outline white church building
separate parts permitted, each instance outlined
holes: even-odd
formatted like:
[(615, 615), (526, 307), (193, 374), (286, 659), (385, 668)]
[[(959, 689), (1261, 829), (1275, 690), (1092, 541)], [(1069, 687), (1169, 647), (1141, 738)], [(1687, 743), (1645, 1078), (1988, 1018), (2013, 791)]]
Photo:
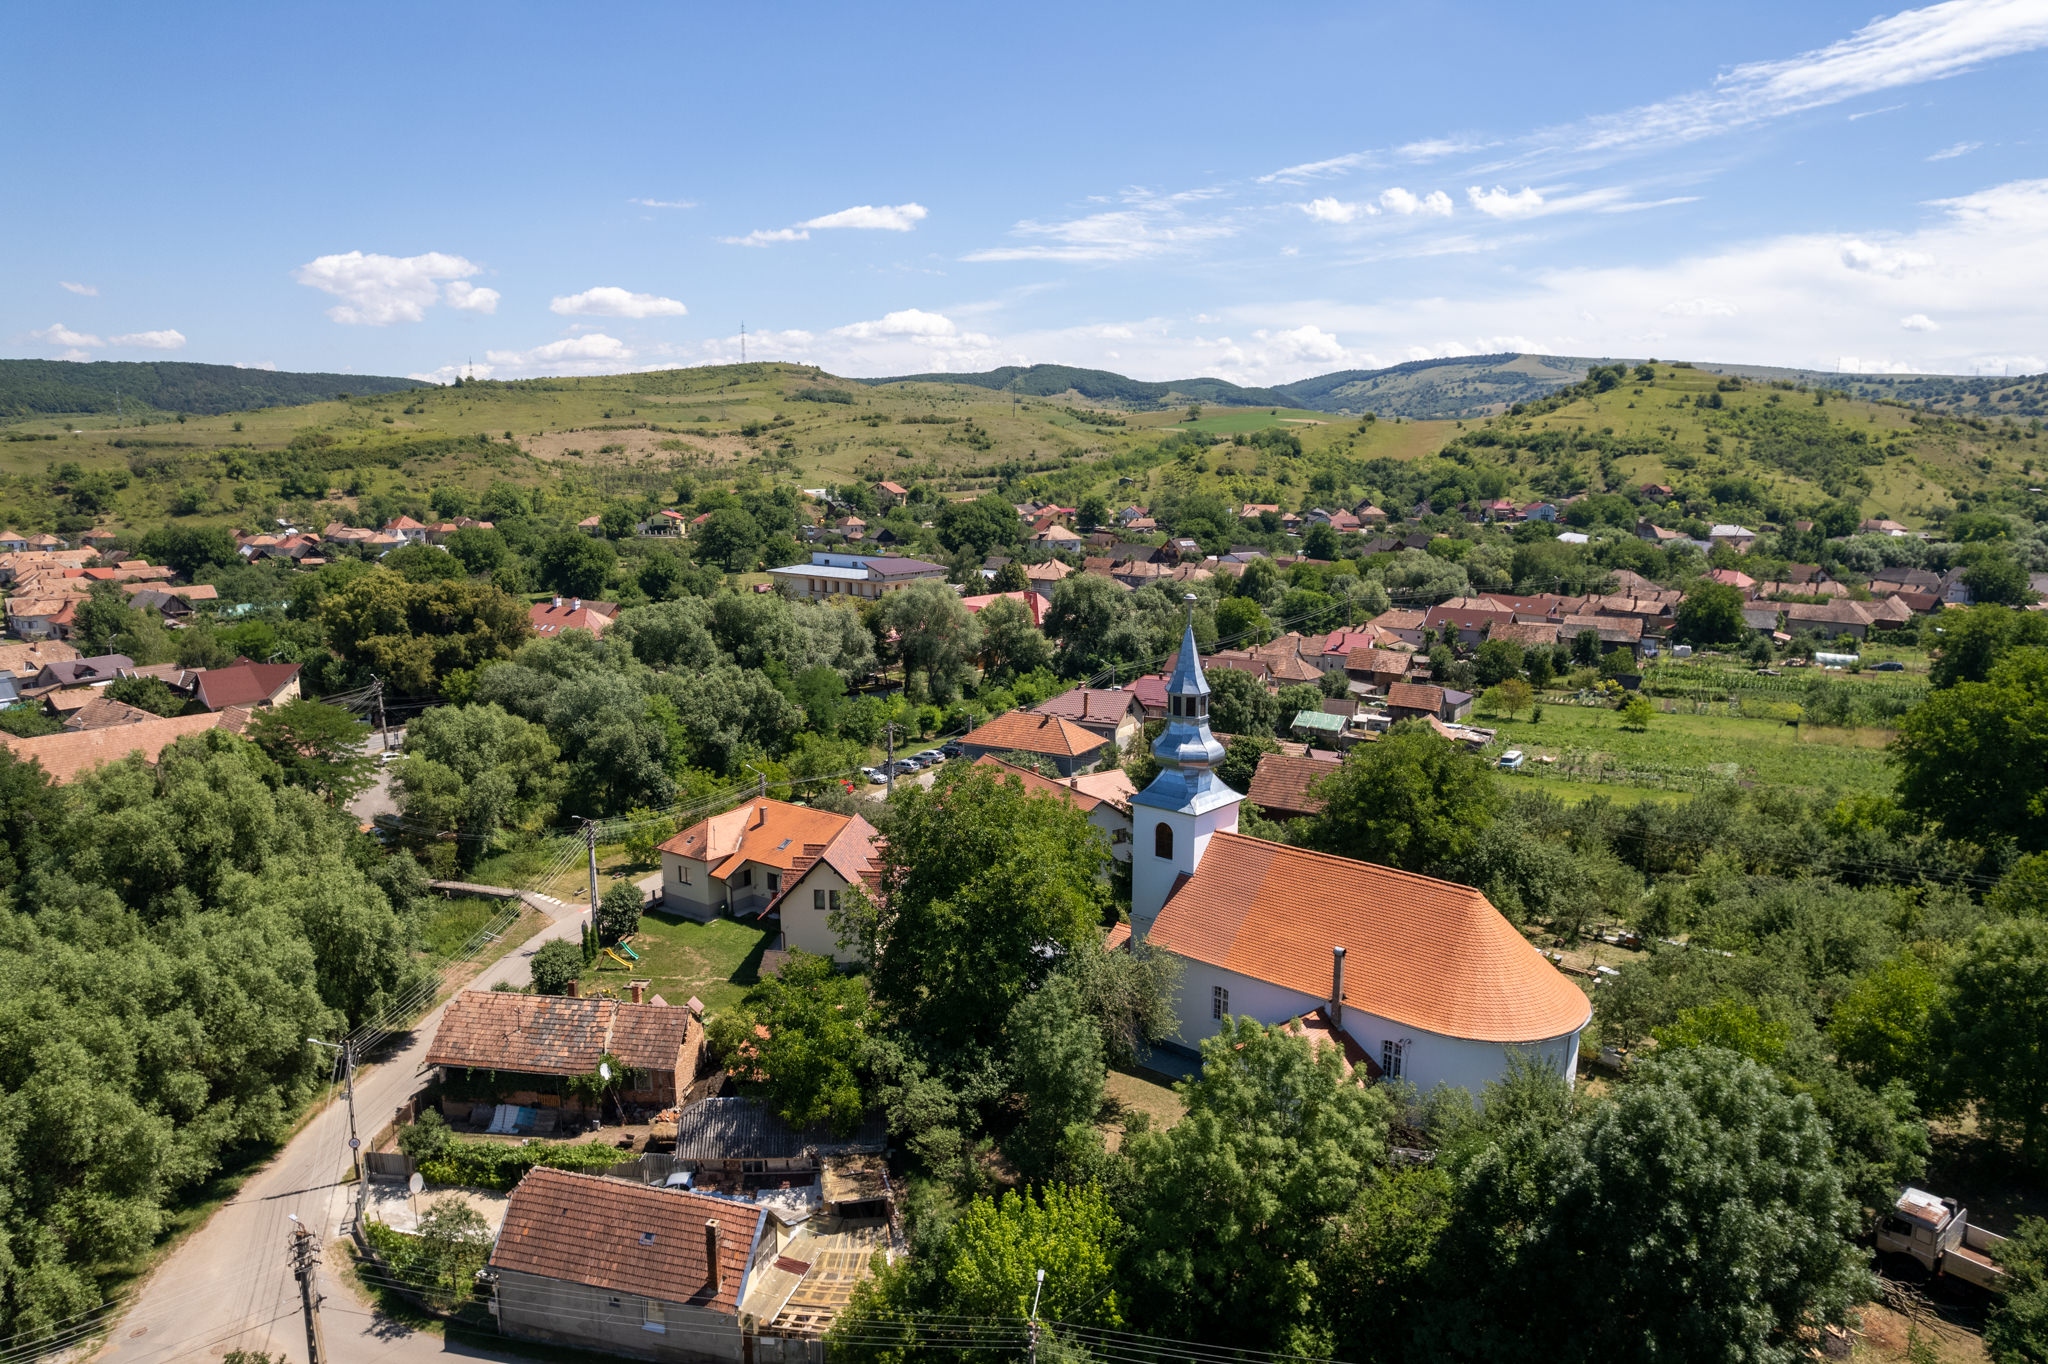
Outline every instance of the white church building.
[(1177, 1006), (1181, 1045), (1191, 1047), (1219, 1030), (1226, 1015), (1247, 1017), (1345, 1043), (1345, 1055), (1375, 1078), (1402, 1078), (1425, 1090), (1447, 1083), (1477, 1093), (1519, 1053), (1544, 1060), (1571, 1082), (1591, 1003), (1474, 888), (1238, 834), (1239, 795), (1214, 774), (1226, 752), (1208, 728), (1209, 692), (1189, 624), (1168, 689), (1168, 725), (1152, 748), (1162, 770), (1132, 801), (1132, 933), (1184, 964)]

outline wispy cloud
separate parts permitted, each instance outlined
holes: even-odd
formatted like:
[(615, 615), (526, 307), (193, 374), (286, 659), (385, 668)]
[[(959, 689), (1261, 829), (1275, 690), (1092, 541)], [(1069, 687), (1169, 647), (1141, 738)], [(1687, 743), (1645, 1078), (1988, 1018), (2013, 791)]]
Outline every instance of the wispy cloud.
[(1940, 330), (1940, 324), (1923, 313), (1915, 313), (1900, 319), (1899, 325), (1902, 329), (1913, 332), (1932, 332)]
[(72, 281), (59, 281), (60, 287), (72, 294), (89, 297), (96, 297), (99, 292), (96, 286)]
[(1861, 111), (1848, 115), (1847, 121), (1854, 122), (1866, 118), (1900, 110), (1908, 106), (1904, 103), (1897, 103), (1874, 109)]
[(743, 236), (719, 238), (726, 244), (763, 247), (779, 243), (809, 240), (811, 230), (872, 230), (909, 232), (930, 213), (923, 205), (912, 202), (899, 205), (860, 205), (808, 219), (791, 227), (755, 230)]
[(1404, 216), (1425, 215), (1449, 217), (1455, 212), (1449, 195), (1439, 190), (1420, 195), (1398, 186), (1385, 191), (1378, 197), (1378, 207), (1390, 213)]
[(1479, 150), (1489, 144), (1479, 141), (1456, 137), (1422, 139), (1404, 144), (1394, 149), (1395, 155), (1403, 160), (1420, 163)]
[(78, 361), (90, 359), (90, 351), (109, 347), (130, 349), (173, 350), (183, 348), (188, 338), (173, 328), (120, 334), (105, 338), (98, 335), (74, 330), (57, 321), (48, 327), (30, 331), (29, 336), (50, 346), (60, 348), (59, 359)]
[(1980, 149), (1983, 143), (1974, 141), (1959, 142), (1931, 154), (1924, 159), (1930, 162), (1940, 161), (1958, 158)]
[(460, 256), (435, 252), (406, 257), (356, 251), (319, 257), (293, 271), (295, 281), (344, 300), (327, 311), (330, 318), (342, 324), (379, 326), (424, 320), (426, 309), (443, 298), (443, 281), (450, 281), (445, 297), (452, 307), (486, 313), (493, 312), (500, 297), (496, 291), (467, 285), (467, 278), (481, 273), (482, 267)]
[(1132, 261), (1183, 252), (1198, 243), (1229, 237), (1237, 232), (1235, 225), (1223, 219), (1191, 220), (1183, 206), (1216, 196), (1216, 190), (1204, 189), (1163, 196), (1142, 190), (1125, 191), (1127, 207), (1055, 222), (1021, 221), (1012, 228), (1012, 236), (1024, 239), (1020, 244), (985, 248), (969, 252), (964, 259), (973, 263), (1037, 260), (1088, 263)]
[(696, 201), (680, 200), (662, 200), (636, 197), (627, 199), (628, 204), (657, 209), (676, 210), (685, 210), (697, 207)]
[(613, 286), (598, 286), (575, 294), (555, 297), (550, 304), (551, 311), (563, 315), (603, 316), (638, 319), (687, 315), (688, 309), (681, 301), (647, 293), (637, 293)]
[(1325, 178), (1358, 169), (1381, 164), (1380, 158), (1373, 152), (1354, 152), (1326, 159), (1301, 163), (1256, 178), (1258, 183), (1300, 184), (1315, 179)]
[(174, 329), (160, 329), (112, 336), (109, 340), (110, 346), (162, 350), (174, 350), (182, 348), (188, 339), (180, 332)]

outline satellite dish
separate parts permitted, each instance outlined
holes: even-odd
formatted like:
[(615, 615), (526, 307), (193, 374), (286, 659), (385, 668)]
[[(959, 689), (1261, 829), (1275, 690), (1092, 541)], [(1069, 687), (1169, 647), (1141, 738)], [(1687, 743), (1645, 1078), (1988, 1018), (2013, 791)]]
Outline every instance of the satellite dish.
[(612, 1079), (612, 1072), (608, 1062), (601, 1061), (598, 1069), (601, 1079), (608, 1082)]
[(415, 1196), (423, 1190), (424, 1184), (423, 1176), (415, 1171), (409, 1178), (408, 1183), (409, 1192)]

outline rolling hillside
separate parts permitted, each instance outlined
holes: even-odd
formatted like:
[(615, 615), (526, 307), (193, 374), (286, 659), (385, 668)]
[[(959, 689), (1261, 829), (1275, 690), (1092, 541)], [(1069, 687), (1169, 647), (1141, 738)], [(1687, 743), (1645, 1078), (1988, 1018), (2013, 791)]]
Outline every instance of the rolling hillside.
[(1283, 390), (1247, 388), (1218, 379), (1200, 378), (1162, 382), (1139, 381), (1108, 371), (1042, 364), (1027, 367), (1008, 366), (980, 373), (933, 373), (858, 381), (874, 386), (923, 383), (964, 385), (1032, 396), (1047, 397), (1069, 394), (1092, 401), (1169, 406), (1193, 402), (1235, 406), (1294, 406)]

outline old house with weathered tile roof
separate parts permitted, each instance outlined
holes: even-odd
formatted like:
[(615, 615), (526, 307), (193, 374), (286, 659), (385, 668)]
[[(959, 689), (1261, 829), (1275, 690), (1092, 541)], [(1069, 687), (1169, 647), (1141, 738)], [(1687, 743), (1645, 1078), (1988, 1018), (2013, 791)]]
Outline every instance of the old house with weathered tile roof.
[(627, 1102), (663, 1107), (673, 1104), (695, 1076), (703, 1041), (702, 1028), (688, 1008), (613, 999), (463, 990), (447, 1004), (425, 1059), (425, 1065), (441, 1068), (444, 1080), (468, 1080), (481, 1073), (504, 1094), (526, 1090), (562, 1097), (569, 1081), (597, 1074), (600, 1063), (611, 1061), (628, 1072), (618, 1095)]

